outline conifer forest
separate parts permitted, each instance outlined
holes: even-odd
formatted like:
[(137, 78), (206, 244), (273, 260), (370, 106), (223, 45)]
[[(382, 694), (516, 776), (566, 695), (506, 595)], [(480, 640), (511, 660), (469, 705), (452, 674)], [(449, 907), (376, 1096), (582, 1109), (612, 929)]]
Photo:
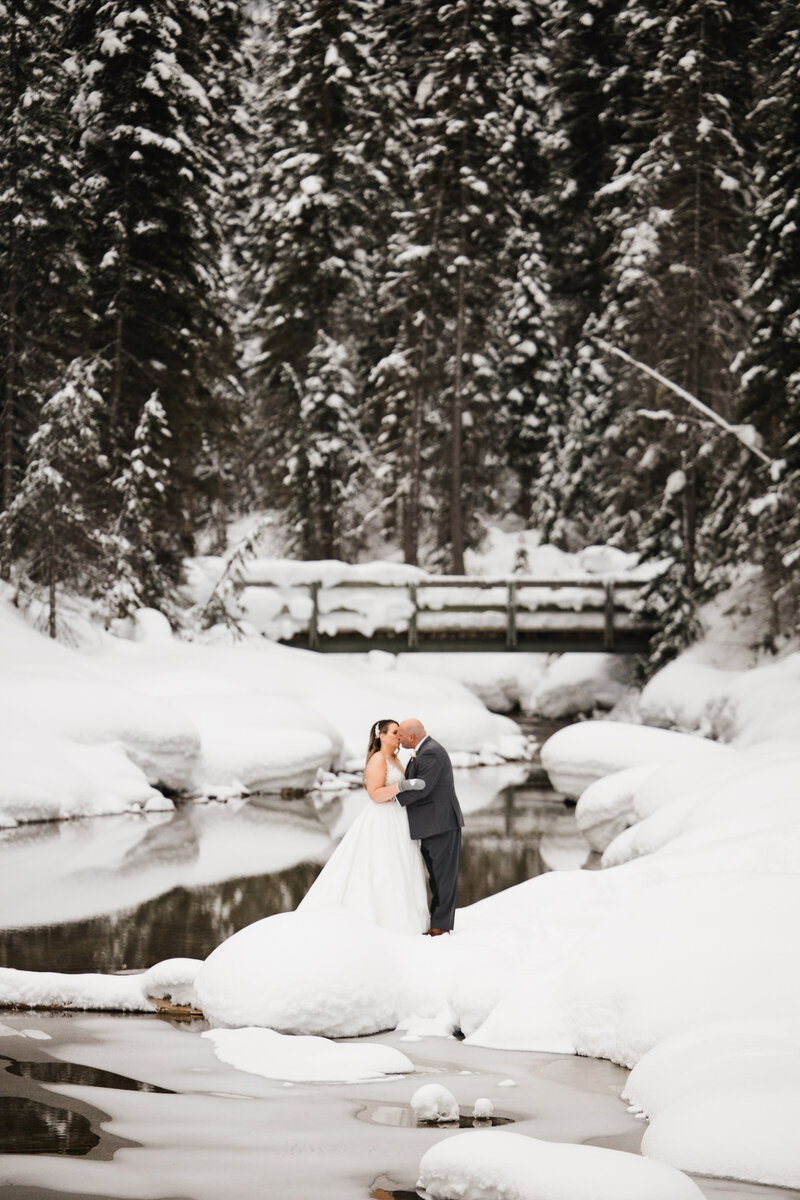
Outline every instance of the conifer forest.
[(233, 515), (267, 509), (279, 513), (296, 557), (353, 559), (376, 546), (398, 547), (405, 561), (458, 575), (486, 520), (513, 513), (559, 547), (607, 542), (668, 564), (648, 602), (659, 608), (664, 656), (690, 639), (696, 607), (745, 571), (760, 574), (772, 606), (775, 639), (796, 633), (800, 522), (800, 31), (794, 0), (266, 0), (0, 0), (0, 574), (18, 590), (73, 590), (115, 616), (149, 604), (171, 612), (184, 559), (203, 543), (222, 552)]

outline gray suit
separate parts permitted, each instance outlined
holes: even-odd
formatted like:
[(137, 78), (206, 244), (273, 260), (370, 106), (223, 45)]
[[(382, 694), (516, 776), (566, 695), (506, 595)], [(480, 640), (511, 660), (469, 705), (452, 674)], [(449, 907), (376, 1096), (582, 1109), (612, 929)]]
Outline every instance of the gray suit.
[(438, 742), (428, 736), (420, 746), (416, 757), (411, 758), (406, 769), (406, 778), (423, 778), (427, 788), (422, 792), (411, 791), (399, 793), (396, 800), (407, 809), (411, 838), (420, 840), (422, 853), (429, 875), (432, 895), (430, 927), (449, 931), (453, 927), (461, 836), (464, 820), (455, 791), (452, 766), (448, 754)]

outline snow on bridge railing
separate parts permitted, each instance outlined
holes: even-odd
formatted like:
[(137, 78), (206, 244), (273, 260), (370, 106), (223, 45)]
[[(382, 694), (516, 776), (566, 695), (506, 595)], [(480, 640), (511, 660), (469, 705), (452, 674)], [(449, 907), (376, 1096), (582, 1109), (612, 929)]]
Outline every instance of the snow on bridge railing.
[(504, 577), (430, 576), (418, 569), (398, 567), (393, 578), (366, 578), (355, 567), (333, 578), (303, 578), (303, 570), (276, 571), (277, 578), (264, 578), (265, 572), (253, 572), (260, 577), (243, 579), (239, 586), (243, 591), (269, 589), (272, 597), (250, 595), (247, 608), (257, 610), (258, 623), (269, 636), (293, 645), (305, 644), (312, 649), (367, 649), (374, 643), (393, 649), (536, 649), (536, 642), (563, 642), (567, 648), (612, 650), (645, 640), (649, 633), (633, 610), (643, 580), (628, 577), (591, 575), (551, 578), (517, 575)]

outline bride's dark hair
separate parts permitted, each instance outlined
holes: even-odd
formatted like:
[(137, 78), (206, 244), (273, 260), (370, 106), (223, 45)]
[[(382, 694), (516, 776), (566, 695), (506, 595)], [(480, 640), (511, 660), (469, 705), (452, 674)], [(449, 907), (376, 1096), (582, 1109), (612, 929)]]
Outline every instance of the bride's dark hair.
[(399, 723), (394, 719), (390, 718), (377, 721), (371, 728), (367, 750), (365, 764), (365, 768), (371, 758), (380, 748), (380, 733), (384, 733), (390, 725)]

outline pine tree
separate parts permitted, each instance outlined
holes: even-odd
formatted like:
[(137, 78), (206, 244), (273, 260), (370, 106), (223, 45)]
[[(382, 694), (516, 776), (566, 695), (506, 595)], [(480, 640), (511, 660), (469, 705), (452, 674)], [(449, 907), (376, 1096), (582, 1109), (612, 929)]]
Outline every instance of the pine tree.
[(135, 431), (132, 450), (126, 456), (123, 468), (113, 485), (119, 495), (120, 507), (113, 529), (116, 560), (106, 604), (117, 615), (131, 615), (138, 607), (147, 606), (175, 611), (172, 603), (171, 548), (167, 530), (170, 525), (164, 510), (170, 499), (171, 460), (169, 456), (172, 440), (165, 412), (155, 392), (144, 405)]
[[(76, 241), (83, 219), (76, 185), (80, 175), (69, 115), (73, 82), (65, 47), (69, 5), (58, 0), (0, 2), (0, 288), (0, 420), (2, 491), (0, 510), (12, 505), (24, 463), (24, 447), (35, 429), (42, 404), (76, 350), (84, 320), (83, 288), (84, 270)], [(2, 557), (8, 559), (8, 545)]]
[(101, 426), (105, 401), (94, 384), (95, 370), (81, 360), (75, 360), (68, 368), (63, 386), (42, 406), (40, 424), (30, 440), (26, 468), (10, 507), (0, 516), (0, 533), (12, 546), (15, 558), (33, 584), (46, 589), (49, 613), (48, 627), (51, 638), (57, 637), (58, 588), (93, 594), (106, 578), (106, 557), (110, 546), (102, 531), (104, 479), (109, 464), (101, 451)]
[(742, 359), (743, 419), (752, 422), (761, 435), (766, 451), (783, 464), (770, 472), (748, 469), (739, 513), (730, 537), (730, 555), (761, 563), (773, 604), (772, 637), (798, 630), (797, 602), (800, 591), (800, 318), (800, 226), (797, 213), (800, 177), (800, 31), (789, 5), (772, 6), (760, 37), (754, 44), (754, 71), (758, 93), (752, 121), (758, 153), (755, 205), (747, 254), (749, 285), (746, 302), (752, 321), (752, 339)]
[(92, 347), (99, 363), (108, 404), (105, 443), (117, 471), (133, 448), (139, 416), (152, 393), (157, 391), (174, 439), (168, 504), (163, 507), (170, 540), (173, 578), (177, 578), (182, 556), (191, 546), (198, 490), (194, 466), (204, 436), (214, 440), (228, 416), (216, 402), (212, 380), (226, 371), (226, 310), (220, 274), (221, 240), (222, 124), (225, 120), (223, 81), (226, 62), (235, 57), (238, 28), (236, 6), (224, 0), (199, 0), (191, 5), (162, 0), (143, 9), (119, 0), (79, 0), (72, 37), (82, 78), (78, 106), (93, 231), (86, 250), (91, 262), (93, 327)]
[[(318, 429), (337, 419), (334, 408), (319, 398), (320, 364), (329, 353), (328, 367), (346, 372), (347, 409), (360, 405), (364, 369), (352, 349), (361, 345), (366, 317), (366, 284), (378, 234), (383, 175), (372, 85), (374, 79), (372, 5), (366, 0), (291, 0), (266, 16), (260, 72), (264, 97), (258, 117), (255, 169), (246, 229), (239, 246), (243, 262), (243, 291), (250, 305), (246, 319), (251, 338), (246, 356), (250, 386), (258, 405), (257, 423), (264, 429), (260, 470), (295, 514), (305, 508), (304, 518), (294, 525), (296, 547), (303, 556), (337, 554), (341, 515), (319, 507), (332, 492), (334, 470), (347, 476), (356, 466), (349, 443), (336, 444), (335, 459), (321, 466), (319, 452), (327, 437), (303, 426), (306, 416), (314, 422), (328, 409)], [(325, 478), (306, 477), (303, 471), (321, 469)], [(306, 445), (317, 447), (305, 458)]]
[(407, 463), (403, 472), (411, 499), (405, 541), (406, 557), (414, 562), (419, 525), (418, 498), (427, 489), (434, 498), (438, 516), (437, 543), (448, 551), (452, 571), (464, 571), (464, 549), (477, 534), (476, 517), (492, 498), (498, 457), (486, 442), (485, 431), (500, 402), (497, 333), (490, 321), (503, 279), (502, 256), (511, 220), (504, 150), (512, 114), (505, 89), (505, 77), (514, 44), (516, 6), (497, 0), (480, 6), (468, 0), (449, 4), (421, 3), (405, 14), (404, 37), (417, 51), (410, 90), (415, 110), (408, 120), (407, 139), (410, 203), (400, 212), (391, 245), (384, 298), (397, 330), (396, 340), (379, 373), (390, 414), (404, 408), (409, 430)]
[(499, 328), (499, 372), (503, 395), (500, 414), (507, 433), (503, 458), (516, 480), (515, 510), (527, 523), (536, 522), (545, 531), (550, 523), (550, 481), (553, 467), (552, 452), (564, 420), (564, 375), (559, 358), (559, 322), (552, 292), (553, 264), (544, 247), (550, 242), (546, 201), (552, 184), (547, 154), (548, 133), (547, 124), (550, 66), (543, 50), (543, 18), (538, 6), (532, 4), (527, 21), (517, 19), (519, 43), (513, 55), (508, 78), (508, 89), (513, 111), (505, 149), (510, 169), (511, 218), (502, 261), (508, 264), (507, 279), (502, 283)]
[(735, 420), (736, 384), (730, 366), (745, 337), (738, 305), (742, 285), (741, 257), (750, 193), (749, 157), (743, 139), (749, 80), (748, 64), (753, 15), (719, 0), (669, 4), (655, 16), (647, 5), (631, 0), (620, 17), (634, 74), (642, 72), (642, 116), (631, 115), (646, 144), (620, 159), (613, 179), (600, 192), (609, 231), (608, 275), (598, 315), (587, 323), (583, 370), (573, 378), (579, 429), (571, 444), (583, 458), (585, 476), (591, 479), (598, 517), (587, 526), (591, 537), (645, 547), (650, 557), (678, 559), (681, 567), (662, 581), (674, 612), (687, 612), (712, 585), (713, 546), (704, 542), (703, 525), (711, 517), (719, 483), (729, 458), (727, 440), (714, 441), (681, 402), (633, 366), (620, 367), (614, 358), (598, 362), (598, 336), (657, 370), (726, 417)]

